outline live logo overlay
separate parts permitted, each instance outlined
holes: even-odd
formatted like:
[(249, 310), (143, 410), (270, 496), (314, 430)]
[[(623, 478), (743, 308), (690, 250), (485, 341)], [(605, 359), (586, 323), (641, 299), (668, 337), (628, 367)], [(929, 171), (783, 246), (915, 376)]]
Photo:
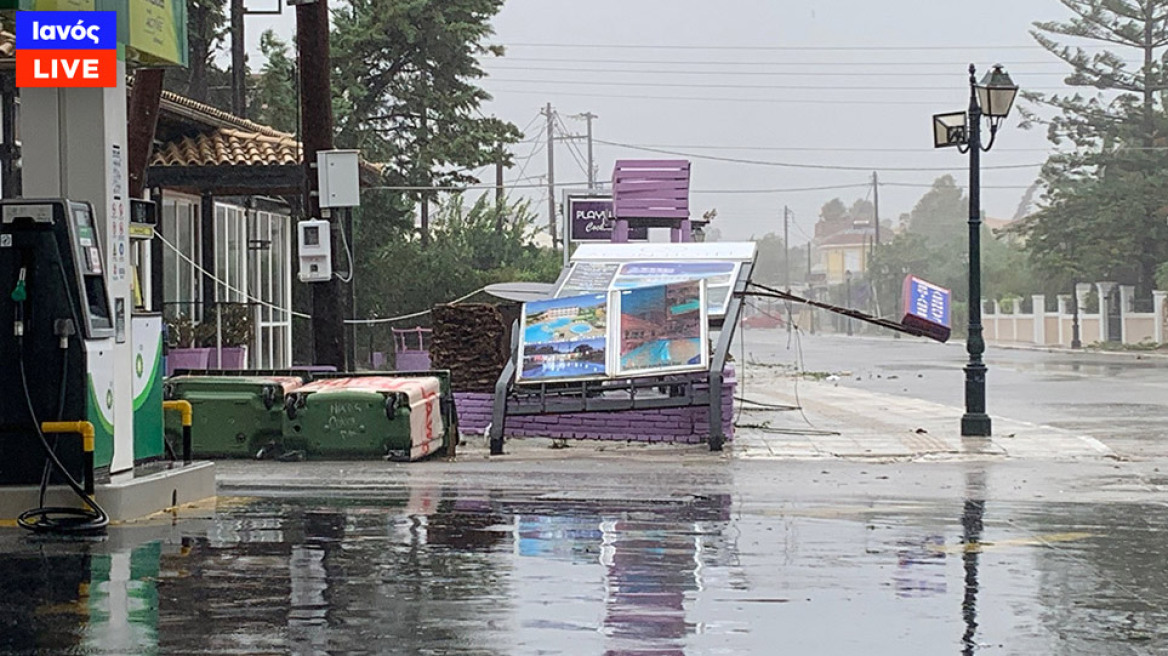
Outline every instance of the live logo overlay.
[(115, 11), (17, 11), (16, 16), (16, 87), (47, 87), (51, 88), (78, 87), (100, 88), (117, 86), (117, 19)]
[(903, 312), (902, 325), (913, 327), (925, 335), (940, 342), (948, 341), (951, 332), (950, 319), (950, 305), (951, 295), (950, 290), (940, 287), (922, 279), (911, 275), (905, 278), (903, 289)]

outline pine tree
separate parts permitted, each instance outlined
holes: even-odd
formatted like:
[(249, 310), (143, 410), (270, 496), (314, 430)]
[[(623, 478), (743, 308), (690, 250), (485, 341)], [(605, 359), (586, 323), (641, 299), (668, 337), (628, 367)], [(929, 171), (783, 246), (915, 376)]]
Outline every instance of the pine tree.
[[(1137, 295), (1149, 293), (1157, 266), (1168, 259), (1168, 225), (1165, 221), (1168, 186), (1168, 121), (1162, 94), (1168, 90), (1168, 0), (1060, 0), (1073, 14), (1068, 21), (1037, 22), (1032, 34), (1038, 43), (1072, 68), (1065, 84), (1094, 92), (1050, 95), (1028, 93), (1023, 96), (1056, 112), (1048, 121), (1030, 112), (1026, 121), (1046, 123), (1049, 141), (1064, 149), (1050, 156), (1041, 173), (1047, 188), (1039, 209), (1015, 228), (1025, 239), (1034, 264), (1050, 279), (1110, 279), (1137, 286)], [(1092, 41), (1105, 45), (1104, 51), (1061, 44), (1060, 38)]]

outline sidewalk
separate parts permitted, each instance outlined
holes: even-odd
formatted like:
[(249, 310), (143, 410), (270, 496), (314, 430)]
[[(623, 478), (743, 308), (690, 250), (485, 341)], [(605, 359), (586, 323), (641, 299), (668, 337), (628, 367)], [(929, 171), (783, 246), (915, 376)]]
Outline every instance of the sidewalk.
[(801, 406), (803, 412), (754, 408), (748, 403), (738, 415), (734, 449), (735, 457), (751, 459), (807, 459), (834, 458), (876, 460), (1019, 459), (1069, 460), (1117, 458), (1113, 451), (1098, 440), (1050, 427), (993, 416), (993, 438), (961, 438), (960, 429), (961, 408), (836, 385), (832, 382), (799, 379), (787, 372), (755, 369), (748, 372), (747, 385), (750, 400), (771, 404)]
[[(872, 392), (823, 381), (796, 378), (788, 370), (749, 368), (746, 388), (751, 401), (782, 406), (801, 406), (803, 411), (763, 408), (747, 403), (740, 412), (735, 404), (736, 434), (723, 453), (711, 453), (706, 445), (659, 444), (573, 440), (559, 442), (543, 438), (508, 439), (504, 461), (545, 461), (583, 459), (609, 459), (654, 461), (679, 459), (700, 462), (728, 459), (898, 461), (929, 461), (1030, 459), (1052, 461), (1120, 459), (1111, 449), (1096, 439), (1056, 428), (993, 416), (993, 438), (961, 438), (960, 424), (963, 408)], [(485, 436), (466, 436), (458, 451), (458, 460), (491, 460)]]
[[(1110, 350), (1093, 348), (1086, 346), (1077, 350), (1062, 346), (1049, 346), (1017, 342), (986, 341), (987, 350), (996, 349), (1039, 352), (1086, 356), (1111, 356), (1130, 357), (1135, 359), (1154, 358), (1168, 358), (1168, 351), (1116, 350)], [(890, 335), (878, 334), (859, 334), (845, 337), (842, 333), (829, 333), (822, 334), (854, 340), (863, 340), (877, 342), (891, 342), (898, 339)], [(959, 346), (965, 350), (967, 342), (963, 339), (950, 339), (944, 344)], [(934, 343), (926, 338), (905, 336), (899, 340), (917, 340)]]

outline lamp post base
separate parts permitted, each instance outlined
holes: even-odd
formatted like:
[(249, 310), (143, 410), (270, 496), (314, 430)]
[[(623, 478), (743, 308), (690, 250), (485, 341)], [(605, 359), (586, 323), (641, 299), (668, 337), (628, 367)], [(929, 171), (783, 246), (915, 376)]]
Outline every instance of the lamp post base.
[(992, 434), (992, 424), (991, 419), (987, 414), (981, 413), (967, 413), (962, 416), (961, 425), (961, 433), (963, 437), (990, 437)]

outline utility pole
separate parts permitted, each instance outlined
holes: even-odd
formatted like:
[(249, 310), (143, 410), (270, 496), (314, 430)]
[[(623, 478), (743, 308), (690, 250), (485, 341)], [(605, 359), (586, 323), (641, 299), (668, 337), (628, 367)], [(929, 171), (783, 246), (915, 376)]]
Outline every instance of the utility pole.
[(548, 183), (548, 217), (549, 233), (552, 241), (553, 249), (557, 248), (557, 234), (554, 167), (555, 162), (554, 153), (554, 111), (550, 102), (548, 102), (544, 111), (547, 121), (547, 135), (548, 169), (547, 175)]
[(790, 265), (789, 230), (789, 220), (790, 212), (788, 207), (784, 205), (784, 213), (783, 211), (784, 221), (783, 246), (784, 250), (784, 284), (786, 289), (790, 290)]
[[(430, 241), (429, 218), (429, 197), (427, 191), (422, 191), (420, 198), (420, 244), (423, 249), (427, 247)], [(425, 152), (429, 136), (428, 133), (428, 109), (423, 107), (423, 113), (421, 121), (421, 139), (423, 146), (423, 151)], [(430, 180), (429, 170), (425, 179)]]
[[(809, 241), (807, 245), (807, 269), (808, 297), (815, 301), (815, 290), (812, 284), (812, 243)], [(808, 306), (809, 314), (809, 326), (810, 334), (815, 335), (815, 308), (812, 306)]]
[(231, 0), (230, 16), (232, 78), (232, 113), (243, 118), (247, 118), (246, 95), (246, 65), (244, 23), (245, 8), (243, 0)]
[(587, 133), (586, 131), (587, 145), (588, 183), (590, 191), (594, 191), (596, 187), (596, 168), (594, 163), (593, 132), (592, 124), (593, 120), (600, 117), (590, 112), (579, 115), (587, 121)]
[[(328, 218), (331, 228), (337, 226), (337, 217), (323, 215), (320, 208), (316, 161), (318, 151), (333, 149), (333, 119), (331, 99), (329, 25), (328, 0), (315, 0), (296, 6), (296, 38), (299, 55), (299, 75), (301, 90), (301, 128), (304, 163), (304, 215), (309, 218), (315, 217)], [(345, 363), (344, 303), (347, 296), (342, 284), (335, 277), (328, 282), (312, 283), (312, 323), (314, 350), (314, 364), (334, 366), (341, 370)], [(341, 240), (333, 238), (334, 250)]]
[(880, 224), (879, 201), (879, 191), (878, 174), (874, 170), (872, 179), (873, 189), (874, 221), (875, 225), (875, 244), (878, 245), (881, 243), (880, 236)]
[(501, 234), (503, 229), (503, 214), (505, 205), (504, 184), (504, 161), (502, 144), (498, 144), (496, 150), (496, 186), (495, 193), (496, 207), (495, 230), (496, 234)]

